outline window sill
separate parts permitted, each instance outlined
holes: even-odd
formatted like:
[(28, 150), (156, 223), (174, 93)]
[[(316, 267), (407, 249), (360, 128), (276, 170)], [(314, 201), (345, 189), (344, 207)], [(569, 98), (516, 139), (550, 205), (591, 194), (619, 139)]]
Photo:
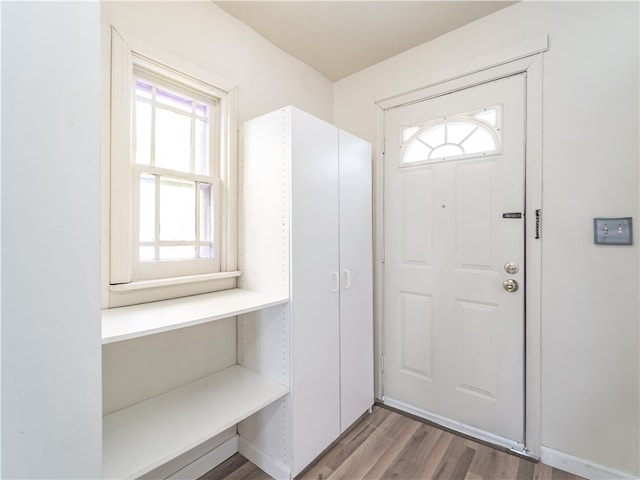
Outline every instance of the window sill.
[(239, 277), (242, 273), (239, 271), (233, 271), (231, 272), (225, 272), (199, 275), (195, 275), (183, 277), (169, 278), (154, 280), (139, 281), (123, 284), (110, 285), (110, 290), (113, 292), (126, 292), (145, 289), (188, 284), (214, 280)]
[(289, 300), (287, 296), (268, 294), (246, 290), (236, 288), (212, 293), (117, 308), (106, 309), (102, 311), (102, 343), (106, 344), (145, 336), (223, 319), (285, 303)]
[(108, 304), (109, 308), (122, 307), (187, 297), (232, 289), (236, 288), (237, 278), (241, 275), (240, 271), (218, 273), (154, 280), (141, 281), (109, 286), (109, 297)]

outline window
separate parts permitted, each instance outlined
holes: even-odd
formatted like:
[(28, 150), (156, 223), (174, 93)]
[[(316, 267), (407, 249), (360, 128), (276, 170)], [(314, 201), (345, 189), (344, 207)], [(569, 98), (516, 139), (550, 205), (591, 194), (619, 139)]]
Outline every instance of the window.
[(135, 87), (132, 128), (133, 150), (132, 172), (133, 176), (132, 214), (133, 264), (132, 281), (192, 274), (212, 273), (220, 271), (219, 220), (216, 210), (220, 184), (217, 174), (216, 143), (217, 98), (193, 92), (154, 76), (145, 71), (134, 69)]
[(400, 133), (401, 165), (405, 166), (440, 161), (479, 157), (498, 154), (501, 149), (501, 106), (495, 106), (476, 111), (460, 114), (434, 120), (417, 125), (402, 126)]
[[(235, 287), (227, 281), (216, 284), (216, 280), (237, 277), (235, 251), (235, 149), (233, 103), (233, 90), (219, 87), (210, 74), (151, 48), (151, 55), (140, 45), (112, 30), (111, 127), (111, 218), (110, 278), (111, 292), (129, 292), (143, 289), (164, 287), (166, 292), (153, 296), (153, 300), (185, 295), (184, 284), (198, 284), (191, 293)], [(182, 285), (172, 292), (166, 286)], [(152, 58), (153, 53), (163, 58)]]

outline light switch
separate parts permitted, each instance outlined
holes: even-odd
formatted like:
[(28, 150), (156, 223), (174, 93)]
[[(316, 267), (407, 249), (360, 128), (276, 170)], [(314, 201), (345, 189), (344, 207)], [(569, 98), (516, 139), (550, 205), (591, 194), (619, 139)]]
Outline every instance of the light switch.
[(631, 217), (625, 217), (621, 218), (594, 218), (594, 244), (611, 245), (631, 245), (632, 243)]

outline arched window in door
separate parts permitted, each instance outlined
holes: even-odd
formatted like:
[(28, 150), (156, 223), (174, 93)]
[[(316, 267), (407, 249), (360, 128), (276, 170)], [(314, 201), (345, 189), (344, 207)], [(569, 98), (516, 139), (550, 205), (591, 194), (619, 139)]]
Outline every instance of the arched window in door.
[(494, 106), (480, 110), (436, 119), (417, 125), (402, 126), (400, 133), (401, 144), (400, 149), (401, 166), (405, 166), (440, 161), (463, 159), (499, 154), (501, 150), (501, 106)]

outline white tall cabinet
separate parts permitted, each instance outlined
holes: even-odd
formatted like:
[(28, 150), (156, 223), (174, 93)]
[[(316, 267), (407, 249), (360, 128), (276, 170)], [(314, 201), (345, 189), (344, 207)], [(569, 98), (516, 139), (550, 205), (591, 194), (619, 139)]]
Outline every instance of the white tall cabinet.
[(241, 134), (240, 195), (240, 253), (243, 288), (278, 294), (289, 294), (290, 303), (241, 316), (238, 322), (238, 361), (245, 367), (273, 378), (289, 386), (290, 394), (239, 424), (240, 452), (273, 476), (279, 478), (294, 477), (373, 404), (373, 375), (371, 149), (367, 142), (293, 107), (287, 107), (245, 123)]

